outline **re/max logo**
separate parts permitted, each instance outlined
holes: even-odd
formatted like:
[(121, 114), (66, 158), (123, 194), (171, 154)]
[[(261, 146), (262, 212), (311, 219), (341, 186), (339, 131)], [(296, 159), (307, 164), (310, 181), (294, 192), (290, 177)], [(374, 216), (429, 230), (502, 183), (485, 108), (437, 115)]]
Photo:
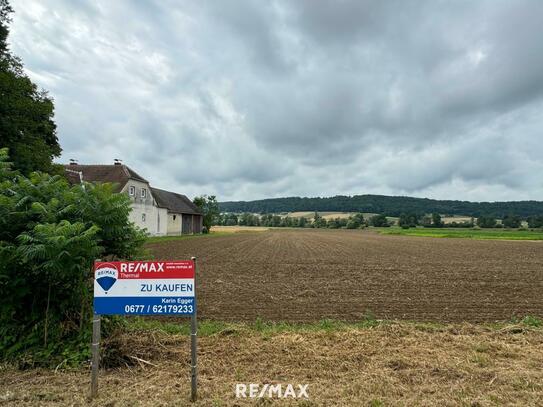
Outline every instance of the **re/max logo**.
[(309, 398), (308, 391), (308, 384), (299, 384), (295, 386), (291, 384), (278, 384), (274, 385), (270, 384), (265, 384), (261, 385), (252, 383), (248, 385), (238, 383), (235, 388), (236, 398), (265, 398), (263, 397), (272, 398)]
[(147, 272), (164, 272), (164, 263), (121, 263), (121, 272), (126, 273), (126, 272), (130, 273)]

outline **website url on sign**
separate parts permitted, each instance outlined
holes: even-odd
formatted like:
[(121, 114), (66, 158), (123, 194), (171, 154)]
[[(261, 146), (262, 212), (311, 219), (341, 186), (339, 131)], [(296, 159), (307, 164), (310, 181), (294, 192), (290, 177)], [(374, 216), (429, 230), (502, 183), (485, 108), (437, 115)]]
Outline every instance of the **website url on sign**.
[(257, 384), (253, 383), (249, 384), (244, 384), (238, 383), (235, 387), (236, 398), (304, 398), (309, 399), (308, 390), (308, 384)]

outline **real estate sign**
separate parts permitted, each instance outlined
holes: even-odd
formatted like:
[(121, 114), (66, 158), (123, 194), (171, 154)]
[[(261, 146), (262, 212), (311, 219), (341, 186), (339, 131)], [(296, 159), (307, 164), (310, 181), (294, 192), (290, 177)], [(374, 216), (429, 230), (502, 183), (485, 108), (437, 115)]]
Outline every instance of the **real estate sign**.
[(101, 315), (193, 315), (196, 309), (195, 298), (195, 270), (194, 261), (189, 260), (185, 261), (130, 261), (108, 262), (95, 262), (94, 297), (94, 314)]

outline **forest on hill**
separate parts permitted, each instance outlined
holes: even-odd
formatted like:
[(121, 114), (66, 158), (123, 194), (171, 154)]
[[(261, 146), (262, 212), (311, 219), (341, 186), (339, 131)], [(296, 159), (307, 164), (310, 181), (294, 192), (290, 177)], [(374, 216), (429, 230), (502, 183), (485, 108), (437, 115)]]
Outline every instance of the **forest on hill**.
[(451, 200), (440, 200), (399, 196), (367, 195), (319, 197), (310, 198), (304, 197), (293, 197), (277, 198), (249, 201), (235, 201), (223, 202), (219, 203), (221, 212), (241, 213), (245, 212), (256, 213), (274, 213), (306, 211), (366, 212), (384, 214), (388, 216), (399, 216), (403, 213), (414, 213), (419, 214), (438, 213), (448, 215), (460, 215), (478, 217), (482, 215), (488, 215), (500, 218), (510, 215), (515, 215), (525, 218), (543, 214), (543, 202), (539, 201), (480, 202), (475, 202)]

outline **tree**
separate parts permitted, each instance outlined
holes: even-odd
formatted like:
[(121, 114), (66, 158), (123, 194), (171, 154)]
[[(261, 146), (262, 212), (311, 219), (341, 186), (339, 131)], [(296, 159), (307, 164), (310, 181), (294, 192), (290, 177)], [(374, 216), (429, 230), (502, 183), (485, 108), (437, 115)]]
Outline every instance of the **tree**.
[(220, 202), (221, 211), (237, 213), (245, 212), (258, 213), (283, 213), (303, 211), (334, 212), (364, 212), (379, 213), (391, 217), (397, 217), (402, 213), (430, 214), (434, 213), (472, 217), (476, 217), (487, 214), (502, 218), (509, 213), (517, 214), (522, 218), (541, 215), (543, 211), (543, 201), (488, 202), (475, 202), (431, 199), (396, 196), (368, 195), (356, 195), (354, 196), (314, 197), (294, 197), (266, 199), (253, 201)]
[(327, 222), (327, 227), (331, 229), (336, 229), (340, 228), (340, 219), (338, 218), (334, 218), (336, 219), (329, 219)]
[(482, 228), (492, 228), (496, 227), (497, 223), (496, 219), (494, 218), (495, 217), (482, 215), (477, 218), (477, 225)]
[(440, 228), (444, 226), (441, 216), (439, 213), (433, 213), (432, 216), (432, 225), (437, 228)]
[(357, 213), (355, 214), (350, 216), (345, 226), (348, 229), (357, 229), (363, 227), (365, 224), (364, 217), (362, 213)]
[(415, 227), (419, 224), (419, 220), (417, 215), (413, 213), (402, 213), (399, 218), (399, 226), (408, 228), (411, 227)]
[(369, 222), (371, 226), (378, 227), (389, 227), (390, 225), (386, 216), (382, 214), (378, 214), (371, 217)]
[(326, 221), (318, 212), (315, 212), (314, 215), (312, 226), (312, 227), (317, 228), (322, 228), (327, 226)]
[(48, 96), (47, 92), (39, 89), (24, 72), (22, 62), (10, 53), (6, 41), (9, 31), (11, 8), (6, 0), (0, 0), (0, 143), (0, 147), (8, 147), (14, 169), (20, 170), (23, 174), (28, 175), (33, 171), (56, 172), (60, 169), (52, 163), (53, 158), (60, 156), (61, 150), (56, 133), (56, 126), (53, 120), (54, 112), (53, 100)]
[(281, 217), (278, 215), (273, 215), (271, 219), (271, 223), (270, 226), (275, 227), (280, 227), (281, 225)]
[(521, 219), (518, 215), (510, 214), (506, 216), (505, 216), (503, 220), (502, 221), (503, 226), (507, 228), (519, 228), (521, 225)]
[(7, 39), (9, 32), (8, 25), (10, 21), (10, 17), (9, 16), (13, 11), (9, 4), (7, 0), (0, 0), (0, 57), (7, 52)]
[(305, 228), (307, 225), (307, 218), (306, 218), (302, 216), (298, 218), (298, 222), (297, 226), (301, 228)]
[(216, 196), (212, 195), (211, 196), (203, 195), (194, 198), (193, 203), (199, 208), (202, 213), (203, 217), (203, 225), (207, 231), (210, 231), (212, 226), (215, 222), (215, 219), (220, 215), (219, 206), (217, 201)]
[(543, 215), (538, 215), (540, 216), (532, 216), (527, 219), (528, 223), (528, 226), (531, 228), (543, 228)]
[(238, 219), (237, 215), (233, 214), (228, 214), (225, 218), (224, 226), (234, 226), (238, 225)]

